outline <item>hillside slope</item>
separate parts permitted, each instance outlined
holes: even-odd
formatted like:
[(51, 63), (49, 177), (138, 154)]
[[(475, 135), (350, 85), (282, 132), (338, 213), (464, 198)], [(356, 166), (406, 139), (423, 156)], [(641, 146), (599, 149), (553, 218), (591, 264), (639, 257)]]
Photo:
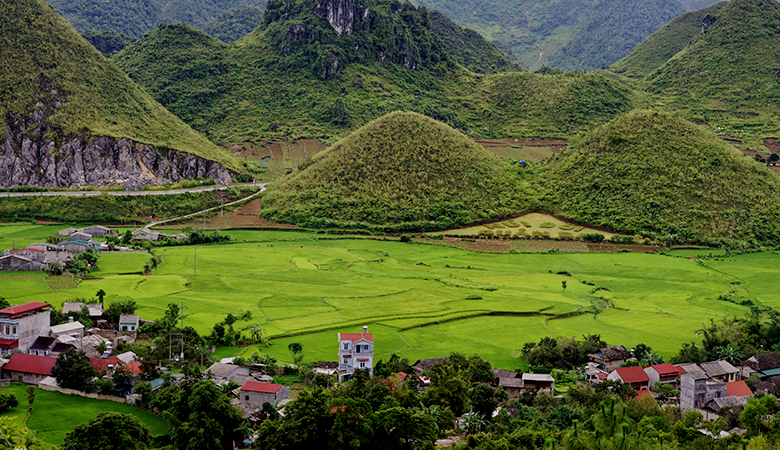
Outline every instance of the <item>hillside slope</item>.
[(627, 55), (634, 46), (670, 20), (687, 11), (678, 0), (448, 0), (413, 0), (415, 4), (438, 10), (460, 25), (477, 31), (491, 41), (496, 41), (509, 48), (521, 66), (533, 71), (545, 65), (565, 70), (577, 69), (594, 70), (610, 64)]
[(3, 187), (23, 184), (47, 186), (98, 185), (129, 182), (134, 188), (141, 184), (207, 176), (225, 181), (231, 178), (219, 160), (232, 168), (237, 166), (233, 159), (166, 110), (88, 43), (49, 6), (41, 0), (8, 0), (3, 2), (3, 15), (0, 19), (0, 109), (3, 125), (0, 131), (0, 183)]
[[(328, 21), (327, 9), (315, 11), (316, 2), (300, 0), (291, 4), (291, 12), (308, 6), (293, 17), (280, 13), (272, 3), (264, 25), (230, 47), (190, 27), (179, 25), (161, 27), (114, 56), (114, 62), (179, 117), (220, 144), (257, 142), (270, 136), (289, 138), (304, 137), (332, 141), (378, 117), (395, 110), (414, 111), (437, 119), (477, 137), (509, 135), (568, 135), (602, 123), (633, 107), (632, 91), (598, 74), (574, 74), (550, 76), (515, 72), (479, 77), (458, 65), (446, 51), (446, 46), (430, 31), (427, 11), (394, 1), (356, 4), (355, 9), (333, 18), (335, 26)], [(346, 16), (352, 17), (353, 33), (337, 34)], [(362, 19), (367, 4), (370, 12)]]
[(780, 201), (776, 194), (780, 188), (780, 177), (719, 139), (712, 133), (677, 116), (654, 111), (632, 111), (591, 132), (559, 154), (547, 160), (547, 171), (542, 178), (547, 193), (542, 203), (552, 212), (566, 216), (578, 222), (596, 224), (615, 230), (652, 236), (690, 239), (746, 241), (753, 238), (765, 242), (776, 242), (780, 227)]
[(611, 67), (617, 71), (631, 77), (643, 77), (657, 69), (676, 54), (685, 48), (692, 39), (701, 34), (705, 19), (716, 14), (727, 2), (720, 2), (705, 8), (681, 15), (662, 27), (634, 48), (628, 56), (614, 63)]
[(462, 224), (506, 216), (518, 209), (518, 199), (522, 198), (517, 179), (508, 166), (456, 130), (419, 114), (394, 112), (369, 123), (302, 165), (299, 172), (271, 186), (263, 201), (263, 215), (272, 220), (303, 225), (309, 227), (350, 226), (348, 222), (403, 228), (444, 229)]

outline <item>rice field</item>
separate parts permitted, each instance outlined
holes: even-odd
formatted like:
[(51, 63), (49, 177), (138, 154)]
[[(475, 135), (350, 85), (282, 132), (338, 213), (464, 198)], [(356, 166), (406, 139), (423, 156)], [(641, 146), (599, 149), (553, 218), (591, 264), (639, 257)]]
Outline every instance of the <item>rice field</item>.
[[(235, 323), (236, 330), (260, 323), (274, 344), (269, 348), (219, 349), (219, 356), (270, 352), (281, 361), (292, 361), (286, 347), (289, 342), (303, 342), (307, 360), (335, 360), (337, 332), (358, 332), (366, 324), (375, 336), (377, 356), (388, 357), (393, 351), (411, 359), (444, 356), (453, 351), (482, 355), (496, 367), (515, 369), (524, 365), (515, 355), (524, 343), (546, 336), (581, 336), (588, 333), (600, 334), (612, 345), (646, 343), (668, 358), (676, 353), (683, 341), (696, 340), (695, 332), (711, 319), (747, 313), (746, 307), (716, 300), (739, 280), (752, 300), (780, 308), (780, 296), (772, 283), (780, 274), (780, 255), (770, 252), (693, 260), (687, 253), (657, 254), (610, 252), (568, 253), (488, 253), (446, 246), (288, 231), (230, 230), (236, 240), (229, 244), (154, 249), (163, 262), (150, 277), (140, 274), (149, 254), (105, 254), (99, 259), (99, 269), (73, 289), (53, 291), (43, 278), (0, 278), (0, 294), (14, 304), (30, 301), (50, 302), (58, 307), (68, 300), (93, 297), (100, 288), (107, 292), (106, 303), (129, 298), (136, 300), (139, 315), (147, 320), (161, 317), (168, 303), (185, 304), (185, 323), (205, 335), (228, 313), (252, 312), (251, 319)], [(555, 317), (572, 311), (584, 314), (566, 318)]]

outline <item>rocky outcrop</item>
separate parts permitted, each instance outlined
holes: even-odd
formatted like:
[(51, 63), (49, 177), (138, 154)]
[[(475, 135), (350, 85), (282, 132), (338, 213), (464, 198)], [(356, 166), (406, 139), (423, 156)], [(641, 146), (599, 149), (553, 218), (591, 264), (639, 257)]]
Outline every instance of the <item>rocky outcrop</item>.
[(214, 179), (218, 184), (231, 181), (231, 174), (222, 164), (194, 155), (174, 150), (158, 151), (146, 144), (135, 142), (130, 139), (101, 136), (85, 138), (79, 137), (67, 137), (60, 143), (49, 138), (42, 125), (44, 117), (38, 109), (29, 120), (14, 120), (11, 125), (6, 125), (7, 137), (0, 145), (0, 187), (5, 188), (17, 186), (37, 186), (51, 188), (92, 186), (97, 187), (120, 186), (130, 190), (142, 190), (145, 185), (154, 185), (202, 177)]
[(367, 19), (370, 11), (369, 5), (357, 4), (352, 0), (324, 0), (316, 5), (315, 11), (321, 18), (326, 19), (331, 26), (340, 36), (347, 35), (352, 35), (356, 16), (361, 23)]

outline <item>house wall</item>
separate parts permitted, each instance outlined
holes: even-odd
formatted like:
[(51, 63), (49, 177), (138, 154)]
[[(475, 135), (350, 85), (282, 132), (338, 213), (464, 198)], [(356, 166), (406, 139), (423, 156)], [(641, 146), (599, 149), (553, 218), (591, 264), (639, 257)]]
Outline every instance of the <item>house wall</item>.
[[(687, 373), (681, 374), (680, 401), (680, 408), (684, 412), (695, 408), (695, 399), (697, 395), (697, 383), (693, 376)], [(704, 393), (704, 386), (701, 382), (699, 394)]]
[(49, 309), (44, 311), (39, 311), (35, 313), (18, 319), (19, 325), (18, 331), (19, 347), (19, 351), (26, 352), (39, 336), (48, 336), (50, 331), (50, 313)]
[(132, 331), (132, 332), (136, 331), (136, 323), (120, 323), (119, 326), (119, 330), (122, 331)]
[(264, 403), (268, 402), (268, 403), (273, 404), (274, 402), (283, 400), (289, 398), (289, 386), (284, 386), (276, 393), (265, 393), (250, 391), (240, 391), (241, 398), (240, 401), (242, 409), (246, 411), (252, 411), (256, 409), (261, 409)]
[(643, 369), (650, 379), (649, 383), (649, 387), (652, 388), (655, 384), (659, 382), (660, 378), (660, 375), (655, 369), (651, 367), (646, 367), (648, 368)]
[[(366, 366), (362, 368), (369, 370), (373, 375), (373, 351), (374, 345), (366, 341), (360, 341), (353, 343), (348, 340), (341, 340), (339, 343), (339, 371), (346, 371), (346, 375), (352, 375), (356, 369), (361, 369), (359, 359), (368, 359), (361, 362)], [(360, 346), (360, 352), (355, 352), (355, 346)], [(345, 364), (345, 355), (347, 358)]]
[(41, 375), (11, 371), (3, 371), (3, 378), (7, 378), (13, 381), (19, 382), (24, 384), (33, 385), (38, 385), (42, 380), (49, 375)]

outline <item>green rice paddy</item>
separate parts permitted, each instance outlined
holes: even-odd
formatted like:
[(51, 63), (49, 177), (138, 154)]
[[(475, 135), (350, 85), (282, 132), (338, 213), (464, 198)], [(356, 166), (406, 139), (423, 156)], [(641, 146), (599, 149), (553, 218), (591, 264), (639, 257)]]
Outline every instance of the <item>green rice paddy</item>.
[[(481, 253), (450, 247), (298, 232), (230, 230), (236, 241), (230, 244), (163, 248), (154, 251), (163, 261), (151, 277), (139, 274), (149, 254), (105, 254), (99, 260), (100, 269), (74, 289), (53, 291), (43, 278), (0, 278), (0, 291), (12, 304), (41, 300), (58, 306), (77, 298), (93, 297), (100, 288), (108, 292), (106, 303), (130, 297), (137, 302), (139, 315), (147, 320), (160, 318), (169, 302), (185, 303), (185, 323), (205, 334), (228, 313), (252, 312), (252, 319), (234, 324), (237, 330), (260, 322), (273, 341), (272, 348), (219, 349), (219, 357), (268, 351), (282, 361), (292, 361), (286, 347), (289, 342), (303, 342), (307, 360), (336, 360), (336, 332), (355, 332), (366, 324), (375, 337), (377, 355), (387, 357), (393, 352), (410, 359), (444, 356), (453, 351), (484, 356), (496, 367), (515, 369), (525, 364), (514, 356), (526, 341), (536, 341), (543, 336), (581, 336), (588, 333), (600, 334), (608, 343), (632, 346), (640, 342), (650, 345), (666, 358), (674, 355), (684, 341), (696, 340), (695, 332), (712, 319), (747, 313), (747, 308), (717, 300), (718, 295), (733, 289), (757, 302), (780, 308), (780, 296), (772, 284), (780, 272), (780, 256), (774, 252), (696, 259), (687, 251), (673, 251), (671, 255), (636, 253), (512, 254)], [(34, 233), (25, 227), (0, 227), (0, 234)], [(573, 317), (559, 318), (555, 315), (581, 312)], [(466, 300), (469, 295), (482, 296), (480, 300)]]

